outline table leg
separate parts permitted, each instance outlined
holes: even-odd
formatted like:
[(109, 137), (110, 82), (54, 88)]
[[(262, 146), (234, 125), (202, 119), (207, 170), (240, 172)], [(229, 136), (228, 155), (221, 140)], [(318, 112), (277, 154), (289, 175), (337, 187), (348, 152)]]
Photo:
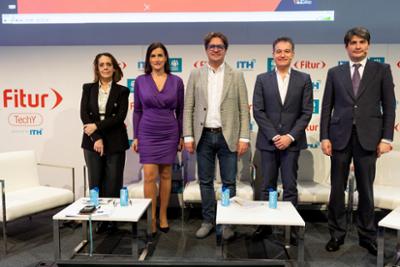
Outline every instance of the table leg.
[(397, 239), (396, 252), (395, 261), (395, 265), (399, 265), (400, 261), (400, 230), (397, 230)]
[(82, 241), (87, 241), (88, 239), (88, 222), (86, 221), (82, 221)]
[(215, 230), (216, 228), (216, 257), (222, 259), (224, 254), (223, 251), (224, 247), (223, 246), (223, 238), (222, 240), (223, 228), (225, 228), (221, 225), (216, 225)]
[(385, 230), (384, 227), (378, 227), (378, 238), (377, 243), (378, 247), (377, 262), (377, 267), (381, 267), (384, 266), (384, 234)]
[(60, 240), (59, 222), (58, 220), (53, 220), (53, 231), (54, 249), (54, 256), (56, 261), (61, 259), (61, 255)]
[(298, 266), (300, 267), (304, 265), (304, 237), (305, 227), (298, 227), (298, 236), (297, 234), (298, 242)]
[(146, 226), (147, 237), (148, 243), (152, 243), (153, 239), (152, 241), (152, 207), (153, 203), (150, 203), (147, 209), (147, 228)]
[(291, 226), (285, 226), (285, 233), (284, 231), (285, 239), (284, 244), (285, 248), (290, 248), (290, 238), (291, 230)]
[(137, 235), (137, 224), (138, 223), (134, 222), (132, 224), (132, 256), (135, 261), (138, 260), (139, 251)]

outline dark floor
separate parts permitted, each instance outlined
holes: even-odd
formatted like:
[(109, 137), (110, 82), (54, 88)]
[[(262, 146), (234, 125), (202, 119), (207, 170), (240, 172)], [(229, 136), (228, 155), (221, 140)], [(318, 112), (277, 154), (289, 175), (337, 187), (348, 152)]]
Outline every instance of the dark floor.
[[(207, 265), (212, 266), (226, 264), (238, 266), (263, 265), (269, 263), (259, 259), (270, 258), (287, 259), (286, 255), (281, 245), (283, 238), (283, 229), (275, 227), (273, 236), (263, 241), (253, 241), (250, 237), (256, 226), (240, 226), (235, 228), (237, 235), (233, 241), (228, 242), (226, 249), (227, 260), (223, 261), (216, 256), (216, 244), (215, 233), (202, 240), (195, 239), (194, 234), (201, 222), (200, 209), (191, 209), (188, 218), (182, 223), (179, 209), (169, 209), (171, 231), (167, 234), (159, 233), (154, 241), (154, 249), (146, 259), (146, 263), (158, 265)], [(9, 251), (7, 255), (0, 251), (0, 267), (57, 266), (54, 262), (53, 233), (51, 217), (56, 211), (35, 215), (32, 219), (24, 218), (8, 224), (8, 241)], [(376, 257), (371, 255), (364, 249), (358, 246), (357, 232), (355, 226), (351, 227), (344, 244), (339, 251), (331, 253), (325, 251), (324, 246), (329, 238), (325, 212), (317, 210), (301, 210), (300, 213), (306, 222), (305, 241), (305, 256), (306, 266), (318, 267), (343, 266), (376, 266)], [(94, 253), (130, 254), (129, 224), (121, 224), (118, 231), (112, 234), (94, 235)], [(61, 230), (62, 255), (64, 260), (69, 259), (73, 248), (80, 242), (82, 234), (80, 225), (64, 225)], [(85, 261), (92, 263), (102, 263), (117, 260), (122, 263), (129, 263), (133, 266), (138, 264), (133, 263), (129, 257), (102, 257), (76, 256), (73, 260), (66, 263), (79, 263)], [(396, 236), (395, 231), (385, 231), (385, 246), (386, 262), (392, 260), (395, 252)], [(145, 226), (145, 221), (141, 221), (138, 226), (139, 230), (138, 235), (140, 246), (144, 246)], [(377, 213), (377, 221), (388, 212), (381, 211)], [(296, 246), (289, 250), (290, 255), (296, 256)], [(0, 248), (4, 247), (2, 239), (0, 239)], [(68, 264), (58, 266), (72, 266)], [(241, 259), (254, 259), (250, 261)]]

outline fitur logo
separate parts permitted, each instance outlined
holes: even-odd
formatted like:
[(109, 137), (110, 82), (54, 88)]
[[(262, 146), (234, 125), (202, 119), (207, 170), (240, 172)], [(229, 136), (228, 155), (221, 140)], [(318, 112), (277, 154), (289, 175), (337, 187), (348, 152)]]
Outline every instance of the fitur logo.
[(295, 62), (294, 66), (299, 69), (323, 69), (326, 65), (327, 64), (323, 61), (318, 61), (304, 60), (300, 60)]
[(52, 107), (49, 109), (54, 109), (61, 103), (63, 99), (60, 93), (56, 89), (52, 88), (46, 93), (32, 93), (22, 88), (17, 89), (3, 89), (2, 96), (2, 106), (5, 108), (45, 108)]
[(196, 68), (200, 68), (204, 66), (206, 63), (207, 65), (207, 61), (205, 60), (198, 60), (194, 62), (193, 66)]
[(121, 69), (125, 69), (127, 67), (127, 63), (123, 61), (119, 62), (118, 65), (119, 65)]

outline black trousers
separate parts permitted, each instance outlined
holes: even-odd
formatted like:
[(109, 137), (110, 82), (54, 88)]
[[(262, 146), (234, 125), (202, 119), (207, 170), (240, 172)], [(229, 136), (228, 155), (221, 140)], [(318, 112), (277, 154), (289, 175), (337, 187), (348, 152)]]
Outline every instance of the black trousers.
[(277, 150), (272, 151), (262, 150), (261, 153), (261, 161), (263, 180), (261, 192), (261, 199), (268, 200), (268, 189), (272, 187), (272, 188), (276, 189), (279, 172), (280, 169), (282, 183), (283, 187), (283, 200), (287, 201), (291, 201), (296, 208), (298, 202), (297, 179), (298, 163), (299, 155), (299, 151)]
[(359, 239), (365, 241), (376, 241), (376, 229), (374, 207), (373, 184), (375, 178), (376, 162), (377, 156), (375, 151), (367, 151), (363, 149), (359, 141), (355, 127), (353, 127), (352, 134), (348, 145), (342, 150), (333, 150), (333, 154), (331, 158), (331, 190), (328, 209), (328, 218), (329, 230), (332, 237), (339, 239), (344, 239), (346, 234), (346, 226), (345, 191), (347, 184), (351, 159), (353, 159), (357, 191), (359, 196), (357, 213), (358, 215), (357, 220)]
[(99, 189), (99, 197), (119, 197), (119, 192), (122, 187), (123, 183), (123, 177), (126, 153), (124, 152), (107, 155), (100, 157), (99, 153), (84, 149), (84, 156), (88, 171), (89, 187), (92, 188), (97, 186)]

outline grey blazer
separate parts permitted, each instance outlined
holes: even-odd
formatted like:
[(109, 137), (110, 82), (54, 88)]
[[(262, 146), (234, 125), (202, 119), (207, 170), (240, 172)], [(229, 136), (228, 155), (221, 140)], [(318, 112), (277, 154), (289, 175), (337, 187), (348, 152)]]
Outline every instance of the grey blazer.
[[(243, 138), (250, 139), (250, 135), (249, 126), (250, 122), (247, 90), (244, 78), (243, 73), (232, 69), (229, 65), (225, 63), (224, 79), (223, 84), (223, 90), (221, 100), (220, 109), (222, 125), (222, 133), (229, 147), (232, 152), (236, 151), (239, 138)], [(208, 83), (208, 73), (207, 64), (199, 69), (195, 69), (191, 72), (186, 89), (183, 119), (183, 136), (189, 136), (194, 137), (196, 147), (200, 140), (205, 122), (207, 113), (208, 101), (207, 91)]]

